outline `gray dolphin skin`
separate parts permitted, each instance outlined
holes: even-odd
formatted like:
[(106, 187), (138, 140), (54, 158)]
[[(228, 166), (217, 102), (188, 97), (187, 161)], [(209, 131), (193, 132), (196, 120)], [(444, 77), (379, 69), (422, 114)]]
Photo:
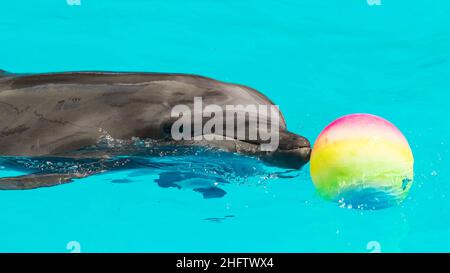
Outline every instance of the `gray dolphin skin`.
[[(222, 106), (225, 110), (225, 105), (274, 105), (269, 99), (254, 89), (241, 85), (227, 83), (196, 75), (153, 73), (90, 72), (72, 72), (37, 74), (14, 74), (0, 70), (0, 157), (67, 158), (79, 159), (88, 158), (108, 158), (116, 156), (133, 154), (133, 148), (124, 149), (123, 146), (134, 143), (138, 140), (148, 140), (152, 146), (192, 146), (211, 147), (259, 158), (268, 164), (291, 169), (298, 169), (308, 162), (311, 150), (310, 144), (308, 140), (287, 130), (285, 121), (280, 112), (279, 131), (279, 147), (274, 151), (263, 151), (259, 148), (262, 141), (231, 138), (224, 140), (174, 140), (171, 135), (171, 127), (177, 118), (171, 116), (172, 107), (182, 104), (194, 108), (194, 97), (201, 97), (204, 106), (212, 104)], [(76, 172), (66, 173), (54, 172), (47, 172), (0, 179), (0, 189), (27, 189), (61, 184), (96, 173)], [(101, 147), (100, 142), (105, 139), (121, 140), (122, 148)]]

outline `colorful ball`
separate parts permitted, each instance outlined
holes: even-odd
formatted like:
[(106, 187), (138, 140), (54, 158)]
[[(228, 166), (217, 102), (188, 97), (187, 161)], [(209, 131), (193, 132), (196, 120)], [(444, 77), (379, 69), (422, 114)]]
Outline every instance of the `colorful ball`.
[(326, 127), (319, 136), (315, 143), (311, 156), (310, 167), (312, 179), (316, 188), (320, 195), (329, 200), (339, 202), (342, 206), (365, 209), (378, 209), (398, 204), (406, 198), (413, 181), (413, 169), (414, 161), (412, 152), (406, 139), (400, 131), (390, 122), (377, 116), (366, 114), (352, 114), (338, 119)]

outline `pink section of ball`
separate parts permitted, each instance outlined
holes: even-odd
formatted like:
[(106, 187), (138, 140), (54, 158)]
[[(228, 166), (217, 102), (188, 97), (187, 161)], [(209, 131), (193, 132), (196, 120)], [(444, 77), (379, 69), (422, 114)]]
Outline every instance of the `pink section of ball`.
[(352, 114), (339, 118), (326, 127), (319, 136), (316, 143), (320, 144), (321, 141), (329, 138), (329, 137), (335, 140), (342, 139), (348, 139), (366, 137), (382, 137), (396, 141), (407, 143), (407, 141), (398, 128), (390, 122), (380, 117), (369, 114)]

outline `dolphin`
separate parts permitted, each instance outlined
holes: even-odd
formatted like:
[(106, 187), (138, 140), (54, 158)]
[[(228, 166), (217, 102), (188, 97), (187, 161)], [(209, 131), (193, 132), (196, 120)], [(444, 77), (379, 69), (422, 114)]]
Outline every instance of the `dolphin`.
[[(193, 146), (208, 147), (259, 158), (265, 163), (283, 168), (299, 169), (309, 161), (312, 146), (306, 138), (288, 131), (282, 113), (278, 111), (279, 119), (278, 130), (279, 144), (274, 151), (265, 151), (259, 147), (268, 140), (244, 138), (227, 135), (221, 140), (209, 139), (174, 139), (171, 129), (176, 120), (173, 116), (172, 109), (177, 105), (186, 105), (194, 108), (194, 98), (201, 97), (203, 105), (217, 105), (226, 109), (225, 105), (274, 105), (266, 96), (252, 88), (243, 85), (228, 83), (197, 75), (184, 74), (128, 72), (72, 72), (29, 74), (15, 74), (0, 70), (0, 157), (8, 158), (27, 157), (44, 160), (48, 158), (75, 159), (73, 160), (94, 159), (105, 160), (101, 164), (97, 164), (93, 171), (62, 171), (58, 169), (48, 170), (16, 177), (0, 178), (0, 189), (28, 189), (62, 184), (103, 171), (116, 168), (108, 159), (124, 155), (160, 153), (160, 149), (152, 149), (156, 147), (188, 147)], [(203, 131), (193, 130), (193, 136), (201, 135)], [(205, 124), (207, 120), (202, 118), (201, 123)], [(224, 123), (231, 122), (225, 118)], [(248, 123), (248, 116), (244, 122)], [(170, 156), (170, 152), (164, 155)]]

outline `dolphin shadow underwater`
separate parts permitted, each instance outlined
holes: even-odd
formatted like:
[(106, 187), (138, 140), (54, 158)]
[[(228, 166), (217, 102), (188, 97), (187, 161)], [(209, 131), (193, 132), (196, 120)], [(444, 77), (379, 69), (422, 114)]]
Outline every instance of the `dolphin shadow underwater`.
[[(142, 158), (170, 157), (183, 155), (195, 155), (200, 149), (242, 155), (258, 159), (265, 164), (286, 169), (299, 169), (309, 161), (311, 146), (306, 138), (288, 131), (282, 113), (277, 111), (279, 144), (276, 149), (271, 151), (262, 150), (260, 146), (268, 140), (249, 138), (249, 131), (244, 138), (226, 134), (223, 129), (214, 131), (223, 135), (223, 140), (201, 138), (175, 140), (170, 130), (176, 121), (171, 114), (173, 107), (182, 104), (194, 110), (194, 97), (201, 97), (204, 105), (217, 105), (226, 109), (226, 105), (258, 106), (274, 105), (269, 99), (254, 89), (242, 85), (227, 83), (202, 76), (183, 74), (102, 72), (74, 72), (35, 74), (13, 74), (0, 70), (0, 164), (12, 169), (22, 169), (28, 173), (22, 176), (0, 178), (0, 189), (6, 190), (19, 189), (31, 189), (63, 184), (92, 175), (122, 169), (154, 169), (163, 170), (165, 166)], [(155, 181), (162, 187), (182, 187), (181, 181), (193, 180), (200, 181), (204, 178), (200, 173), (180, 172), (176, 168), (158, 172), (159, 178)], [(211, 186), (194, 188), (206, 198), (219, 197), (225, 194), (221, 189)], [(224, 118), (224, 127), (231, 123), (237, 131), (238, 123), (233, 113), (232, 120)], [(202, 136), (203, 132), (194, 128), (192, 137)], [(226, 183), (225, 178), (217, 177), (217, 181)], [(245, 123), (249, 124), (249, 117), (245, 115)], [(201, 125), (209, 120), (201, 118)], [(268, 123), (272, 121), (269, 116)]]

